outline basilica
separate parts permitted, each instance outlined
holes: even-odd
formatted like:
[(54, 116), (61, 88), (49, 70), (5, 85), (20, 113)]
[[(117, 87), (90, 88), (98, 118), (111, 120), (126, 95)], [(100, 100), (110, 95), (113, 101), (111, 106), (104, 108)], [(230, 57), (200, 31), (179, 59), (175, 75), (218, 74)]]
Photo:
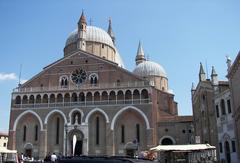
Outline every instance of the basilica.
[(64, 155), (132, 155), (137, 151), (147, 150), (150, 148), (159, 144), (188, 144), (194, 142), (192, 116), (178, 116), (178, 110), (177, 103), (174, 99), (174, 93), (169, 89), (167, 73), (161, 65), (155, 62), (146, 59), (142, 45), (139, 43), (135, 56), (135, 67), (133, 71), (130, 71), (125, 68), (121, 56), (116, 47), (115, 35), (113, 32), (111, 19), (109, 21), (108, 30), (104, 30), (98, 27), (88, 25), (83, 11), (77, 24), (77, 29), (70, 33), (65, 44), (63, 57), (47, 66), (40, 72), (23, 84), (14, 89), (12, 93), (9, 128), (9, 138), (8, 149), (15, 149), (19, 152), (31, 157), (43, 159), (48, 153), (56, 153)]

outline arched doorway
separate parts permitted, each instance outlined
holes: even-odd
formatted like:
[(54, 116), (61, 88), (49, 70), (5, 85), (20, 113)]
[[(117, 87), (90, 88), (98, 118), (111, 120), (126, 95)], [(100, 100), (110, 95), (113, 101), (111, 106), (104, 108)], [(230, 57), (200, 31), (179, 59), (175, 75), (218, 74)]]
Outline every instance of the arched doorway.
[[(78, 129), (74, 129), (70, 131), (68, 135), (68, 147), (70, 148), (68, 152), (69, 153), (70, 151), (70, 155), (79, 156), (83, 154), (83, 141), (84, 137), (83, 133), (79, 130)], [(76, 137), (76, 141), (74, 140)]]
[(24, 148), (25, 152), (24, 152), (27, 157), (31, 158), (32, 156), (33, 145), (30, 143), (26, 143), (28, 144), (25, 144)]
[(173, 145), (173, 141), (169, 138), (164, 138), (161, 143), (163, 145)]
[(125, 152), (127, 156), (129, 156), (134, 157), (138, 149), (138, 143), (135, 141), (131, 142), (126, 143), (125, 148)]
[(225, 150), (225, 154), (227, 163), (231, 163), (231, 155), (230, 146), (228, 141), (225, 141), (225, 145), (224, 146)]
[(159, 144), (164, 145), (171, 145), (176, 144), (176, 142), (173, 137), (169, 136), (164, 136), (159, 140)]

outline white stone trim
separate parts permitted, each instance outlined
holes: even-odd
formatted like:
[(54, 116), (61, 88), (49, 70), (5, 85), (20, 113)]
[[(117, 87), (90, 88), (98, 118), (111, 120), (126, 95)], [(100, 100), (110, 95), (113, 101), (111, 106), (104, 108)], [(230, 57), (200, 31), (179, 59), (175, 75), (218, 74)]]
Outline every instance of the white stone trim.
[(107, 114), (101, 109), (100, 108), (96, 108), (92, 110), (87, 114), (87, 115), (85, 119), (85, 124), (88, 124), (89, 119), (91, 115), (95, 112), (99, 111), (100, 112), (105, 116), (106, 122), (107, 123), (109, 123), (109, 118)]
[(173, 144), (177, 144), (176, 143), (175, 139), (171, 136), (166, 135), (166, 136), (161, 137), (160, 141), (159, 139), (159, 144), (161, 145), (162, 140), (166, 138), (168, 138), (172, 140)]
[(67, 119), (65, 115), (62, 111), (56, 109), (54, 110), (53, 110), (47, 114), (47, 115), (44, 121), (44, 124), (47, 124), (48, 120), (49, 117), (54, 113), (58, 113), (62, 115), (64, 120), (64, 124), (68, 123), (67, 122)]
[(123, 108), (117, 112), (117, 113), (112, 120), (111, 126), (111, 130), (114, 130), (114, 128), (116, 120), (121, 113), (129, 109), (132, 109), (139, 113), (143, 118), (144, 118), (147, 129), (150, 129), (150, 125), (147, 117), (142, 111), (134, 106), (127, 106)]
[(35, 115), (38, 120), (40, 124), (41, 132), (43, 129), (43, 124), (41, 119), (39, 115), (35, 112), (31, 110), (27, 110), (23, 112), (16, 118), (16, 119), (13, 126), (13, 131), (16, 131), (16, 128), (19, 120), (25, 115), (29, 113)]

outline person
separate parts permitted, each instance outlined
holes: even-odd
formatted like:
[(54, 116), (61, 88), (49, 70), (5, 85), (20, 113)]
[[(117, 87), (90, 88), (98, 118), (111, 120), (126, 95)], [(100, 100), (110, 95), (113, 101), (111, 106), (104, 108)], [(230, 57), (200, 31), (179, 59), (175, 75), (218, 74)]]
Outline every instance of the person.
[(51, 161), (54, 162), (57, 160), (57, 157), (55, 153), (54, 152), (51, 156)]

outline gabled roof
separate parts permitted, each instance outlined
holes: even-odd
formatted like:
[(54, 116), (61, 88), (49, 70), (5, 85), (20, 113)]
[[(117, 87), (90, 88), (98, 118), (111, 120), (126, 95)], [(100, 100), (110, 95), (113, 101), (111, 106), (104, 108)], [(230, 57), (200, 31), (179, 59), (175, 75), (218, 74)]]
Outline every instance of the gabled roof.
[(39, 76), (52, 67), (57, 64), (65, 60), (66, 59), (68, 59), (75, 55), (79, 55), (77, 54), (81, 53), (88, 56), (96, 59), (111, 65), (118, 69), (118, 70), (123, 71), (128, 74), (131, 75), (140, 80), (144, 80), (145, 79), (141, 78), (138, 76), (127, 70), (123, 68), (118, 66), (115, 62), (110, 61), (100, 57), (87, 52), (85, 51), (79, 50), (66, 57), (64, 57), (58, 60), (43, 68), (43, 70), (41, 72), (34, 76), (26, 82), (20, 86), (23, 87)]

